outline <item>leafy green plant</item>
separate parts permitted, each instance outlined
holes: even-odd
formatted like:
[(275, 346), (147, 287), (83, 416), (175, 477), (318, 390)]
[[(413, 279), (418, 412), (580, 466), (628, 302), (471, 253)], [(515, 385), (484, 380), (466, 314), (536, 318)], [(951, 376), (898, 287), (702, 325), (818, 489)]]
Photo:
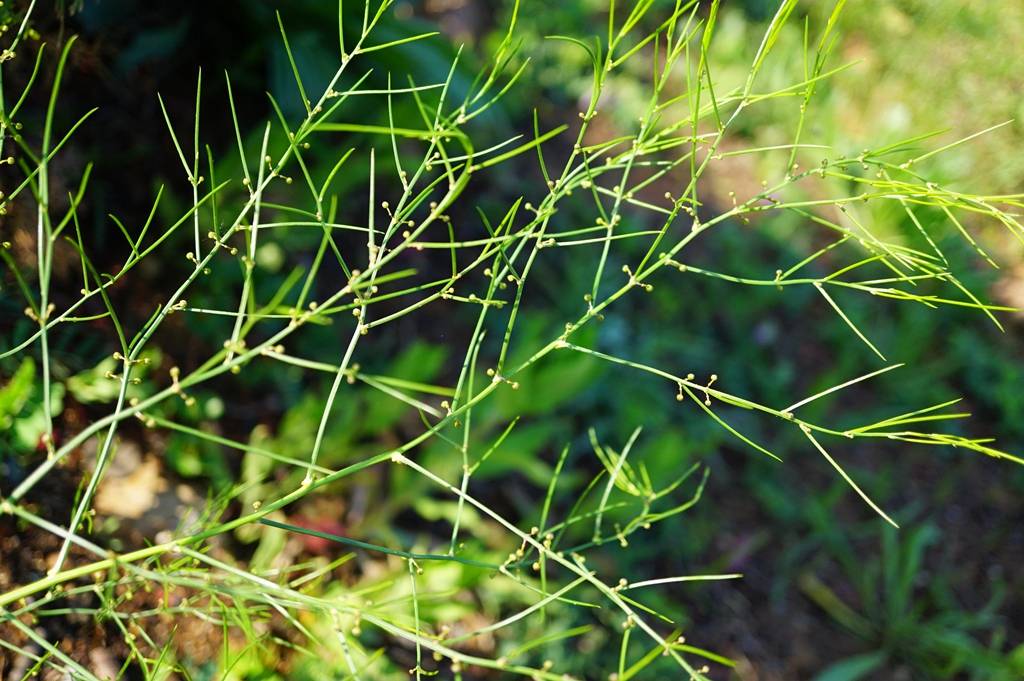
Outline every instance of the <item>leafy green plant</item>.
[[(95, 246), (84, 240), (78, 212), (87, 194), (91, 166), (83, 166), (76, 189), (57, 196), (53, 161), (92, 112), (59, 127), (58, 98), (73, 39), (64, 44), (37, 117), (29, 117), (45, 55), (42, 46), (22, 89), (0, 91), (0, 146), (10, 154), (0, 210), (33, 241), (36, 256), (25, 263), (5, 240), (6, 289), (24, 297), (26, 323), (12, 324), (0, 361), (18, 367), (2, 393), (0, 418), (38, 421), (37, 448), (18, 438), (5, 443), (22, 473), (5, 482), (0, 511), (23, 537), (57, 541), (45, 575), (20, 576), (0, 598), (5, 646), (33, 666), (94, 680), (100, 675), (49, 637), (45, 623), (83, 615), (115, 633), (122, 644), (121, 674), (130, 667), (146, 678), (201, 674), (200, 661), (167, 630), (167, 618), (195, 619), (222, 638), (204, 673), (241, 677), (270, 666), (280, 651), (292, 651), (289, 671), (308, 678), (480, 677), (489, 670), (540, 679), (651, 674), (707, 680), (711, 665), (731, 664), (650, 602), (649, 592), (740, 574), (617, 574), (602, 561), (660, 523), (675, 522), (707, 492), (709, 467), (687, 460), (671, 471), (641, 456), (641, 422), (624, 441), (596, 430), (553, 427), (561, 408), (597, 369), (648, 382), (657, 398), (640, 408), (696, 415), (760, 457), (788, 456), (738, 424), (793, 434), (883, 520), (895, 524), (841, 462), (845, 442), (952, 447), (1020, 463), (990, 441), (940, 428), (963, 415), (952, 400), (899, 406), (868, 422), (812, 419), (813, 407), (903, 367), (885, 363), (886, 344), (845, 303), (858, 295), (923, 307), (966, 307), (999, 326), (998, 311), (957, 278), (938, 230), (975, 245), (962, 216), (996, 222), (1019, 239), (1019, 197), (968, 193), (927, 180), (929, 161), (965, 140), (933, 144), (925, 134), (847, 157), (804, 140), (818, 85), (841, 69), (828, 67), (843, 2), (837, 2), (818, 37), (805, 28), (802, 69), (789, 83), (764, 85), (763, 75), (797, 2), (785, 0), (773, 15), (744, 74), (720, 79), (711, 57), (720, 3), (608, 4), (606, 33), (599, 37), (551, 36), (557, 47), (584, 56), (591, 87), (574, 122), (506, 139), (491, 139), (479, 120), (530, 72), (516, 42), (517, 7), (487, 66), (465, 89), (452, 86), (456, 67), (427, 84), (392, 73), (378, 86), (368, 79), (382, 55), (434, 37), (432, 31), (382, 39), (375, 32), (393, 3), (384, 0), (353, 15), (339, 4), (337, 70), (318, 88), (302, 73), (281, 16), (278, 25), (298, 101), (294, 112), (270, 96), (272, 115), (253, 138), (226, 76), (226, 107), (238, 156), (219, 163), (202, 137), (209, 74), (197, 76), (194, 117), (183, 122), (158, 100), (184, 180), (157, 193), (148, 219), (136, 228), (110, 216), (126, 257), (109, 272), (98, 267)], [(769, 404), (736, 388), (743, 377), (713, 373), (714, 358), (677, 357), (667, 364), (641, 356), (602, 322), (615, 309), (694, 279), (812, 298), (862, 344), (864, 371)], [(94, 523), (96, 496), (124, 441), (145, 439), (138, 429), (194, 442), (193, 458), (165, 456), (178, 473), (215, 479), (204, 505), (124, 551)], [(763, 229), (770, 214), (794, 231), (803, 252), (769, 271), (722, 271), (708, 256), (718, 239)], [(305, 396), (292, 394), (281, 419), (237, 438), (218, 425), (241, 410), (234, 391), (248, 380), (266, 395), (278, 390), (287, 371), (309, 381)], [(798, 106), (797, 124), (785, 144), (727, 149), (727, 136), (766, 106)], [(735, 187), (724, 207), (708, 197), (703, 180), (715, 165), (751, 154), (775, 171), (754, 187)], [(71, 371), (52, 349), (82, 324), (101, 325), (114, 350)], [(133, 277), (147, 262), (185, 273), (144, 314), (128, 304)], [(626, 68), (645, 73), (636, 118), (624, 125), (605, 104), (607, 81)], [(505, 166), (538, 181), (498, 207), (473, 195)], [(307, 521), (303, 510), (340, 499), (361, 510), (328, 527)], [(64, 390), (103, 409), (81, 422), (62, 421), (57, 401)], [(910, 239), (891, 230), (864, 206), (891, 205), (918, 226)], [(74, 478), (70, 507), (57, 518), (44, 493), (63, 471)], [(530, 483), (525, 504), (503, 499), (494, 481), (519, 473)], [(330, 560), (290, 561), (293, 542), (351, 552)], [(76, 262), (79, 294), (55, 289), (58, 259)], [(30, 4), (3, 55), (25, 53)], [(427, 327), (444, 330), (444, 351), (412, 343)], [(313, 247), (304, 259), (279, 246), (296, 231)], [(525, 458), (558, 436), (569, 442), (548, 460)], [(189, 205), (176, 213), (168, 207), (182, 186)], [(586, 651), (610, 647), (618, 654), (584, 661)], [(941, 225), (917, 219), (923, 213), (944, 215)]]
[[(821, 681), (851, 681), (868, 678), (882, 670), (908, 665), (929, 678), (1014, 679), (1024, 673), (1024, 648), (1019, 646), (1008, 655), (1002, 653), (995, 613), (1001, 597), (998, 591), (978, 613), (943, 606), (957, 598), (938, 580), (922, 579), (927, 563), (926, 551), (941, 538), (935, 527), (925, 524), (908, 531), (901, 537), (891, 530), (883, 534), (882, 561), (864, 564), (850, 545), (838, 556), (846, 577), (856, 586), (861, 608), (854, 609), (810, 571), (801, 576), (801, 589), (840, 625), (875, 649), (837, 662), (816, 677)], [(977, 640), (978, 635), (991, 635), (996, 639), (983, 643)], [(927, 600), (914, 597), (923, 587), (928, 594)]]

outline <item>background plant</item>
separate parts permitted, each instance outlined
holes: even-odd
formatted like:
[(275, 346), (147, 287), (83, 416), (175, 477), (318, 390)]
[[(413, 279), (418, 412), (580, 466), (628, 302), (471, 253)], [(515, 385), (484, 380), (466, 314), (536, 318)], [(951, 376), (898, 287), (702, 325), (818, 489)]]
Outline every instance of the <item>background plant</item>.
[[(225, 81), (228, 145), (204, 146), (210, 76), (197, 78), (193, 111), (184, 116), (159, 104), (181, 174), (157, 197), (138, 228), (113, 215), (92, 226), (105, 240), (93, 247), (79, 219), (91, 168), (59, 199), (49, 181), (67, 130), (87, 129), (89, 114), (53, 131), (67, 44), (39, 101), (5, 93), (4, 144), (16, 154), (4, 200), (11, 225), (35, 218), (35, 266), (7, 253), (10, 287), (24, 295), (25, 319), (12, 326), (4, 416), (13, 422), (3, 509), (25, 538), (41, 533), (57, 540), (48, 575), (14, 584), (2, 598), (13, 647), (25, 660), (91, 678), (98, 673), (32, 626), (85, 615), (123, 636), (125, 663), (147, 676), (197, 672), (196, 662), (158, 623), (180, 613), (222, 630), (223, 648), (207, 658), (209, 673), (247, 675), (266, 665), (273, 649), (296, 648), (293, 666), (312, 676), (325, 659), (351, 677), (433, 673), (436, 653), (444, 674), (475, 676), (488, 667), (539, 677), (684, 673), (703, 679), (702, 665), (729, 661), (692, 643), (700, 626), (677, 626), (670, 605), (649, 594), (697, 579), (730, 579), (732, 572), (666, 573), (643, 537), (690, 508), (706, 488), (708, 468), (699, 463), (727, 440), (760, 456), (815, 454), (885, 520), (890, 517), (846, 470), (837, 451), (882, 440), (947, 446), (1012, 458), (954, 425), (934, 434), (929, 426), (961, 415), (947, 399), (905, 404), (903, 385), (930, 376), (873, 359), (907, 345), (905, 337), (846, 313), (855, 297), (893, 299), (916, 310), (952, 305), (1001, 322), (959, 269), (979, 245), (962, 224), (988, 220), (1017, 235), (1015, 195), (978, 195), (936, 184), (917, 172), (959, 145), (917, 138), (845, 155), (796, 137), (813, 114), (814, 92), (836, 74), (830, 61), (839, 6), (812, 37), (794, 75), (774, 49), (792, 36), (793, 2), (777, 9), (743, 72), (715, 68), (718, 5), (639, 6), (607, 11), (601, 39), (553, 38), (555, 59), (578, 59), (589, 80), (576, 121), (547, 127), (538, 114), (519, 137), (500, 136), (497, 108), (531, 72), (516, 47), (515, 19), (477, 75), (458, 66), (406, 79), (384, 59), (432, 40), (428, 32), (378, 37), (391, 7), (339, 8), (336, 64), (323, 72), (306, 68), (280, 25), (291, 94), (270, 97), (269, 123), (249, 120)], [(157, 450), (178, 475), (206, 480), (210, 493), (169, 534), (126, 538), (92, 523), (100, 485), (132, 443)], [(841, 365), (811, 381), (765, 357), (720, 370), (711, 310), (686, 308), (686, 298), (732, 299), (741, 284), (755, 291), (735, 305), (735, 338), (758, 336), (741, 310), (782, 303), (796, 328), (857, 341)], [(800, 111), (785, 141), (735, 147), (734, 129), (759, 129), (787, 101)], [(754, 156), (761, 179), (715, 195), (712, 168)], [(124, 287), (156, 258), (183, 283), (157, 278), (158, 307)], [(334, 560), (300, 561), (288, 534), (306, 537), (305, 552), (323, 551), (320, 539), (359, 549)], [(860, 391), (880, 384), (873, 407), (851, 415), (830, 406), (848, 390)], [(687, 322), (680, 337), (651, 332), (660, 315), (675, 313), (681, 297)], [(78, 262), (76, 289), (50, 290), (55, 261)], [(686, 439), (660, 438), (658, 426), (683, 414), (692, 425)], [(750, 268), (739, 247), (753, 242), (771, 251), (771, 261)], [(66, 470), (71, 493), (62, 505), (42, 493)], [(247, 414), (262, 399), (284, 417), (256, 425)], [(65, 390), (88, 409), (78, 423), (61, 414)], [(76, 348), (84, 323), (102, 332), (100, 342)], [(618, 654), (586, 658), (572, 651), (604, 648), (611, 639)], [(32, 62), (22, 57), (25, 92), (36, 82)], [(524, 479), (506, 494), (495, 483), (514, 474)], [(23, 41), (30, 24), (13, 22), (11, 31)], [(146, 587), (164, 596), (144, 605)], [(894, 214), (914, 229), (892, 229)]]

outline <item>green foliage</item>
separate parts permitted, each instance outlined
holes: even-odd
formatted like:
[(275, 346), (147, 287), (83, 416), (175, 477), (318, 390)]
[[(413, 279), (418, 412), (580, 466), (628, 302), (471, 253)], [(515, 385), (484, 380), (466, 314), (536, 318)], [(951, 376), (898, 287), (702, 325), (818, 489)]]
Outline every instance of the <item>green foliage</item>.
[[(924, 524), (909, 531), (901, 538), (891, 531), (883, 533), (882, 561), (863, 564), (852, 547), (840, 544), (836, 555), (851, 582), (857, 587), (862, 610), (854, 610), (826, 585), (808, 572), (801, 577), (801, 590), (841, 625), (878, 650), (874, 652), (860, 654), (835, 663), (816, 678), (822, 680), (869, 678), (879, 670), (908, 665), (928, 678), (1015, 679), (1024, 672), (1021, 646), (1005, 656), (998, 638), (987, 644), (980, 643), (975, 636), (998, 632), (999, 624), (995, 613), (1001, 598), (998, 592), (979, 612), (968, 612), (947, 606), (956, 599), (941, 579), (926, 579), (927, 551), (941, 539), (934, 526)], [(921, 584), (926, 585), (927, 598), (914, 598)]]
[[(800, 26), (797, 1), (781, 2), (756, 29), (717, 2), (582, 3), (551, 15), (602, 13), (597, 35), (536, 35), (546, 17), (521, 20), (518, 2), (479, 65), (416, 22), (404, 26), (384, 2), (295, 7), (331, 29), (332, 49), (254, 5), (242, 13), (275, 39), (265, 118), (225, 75), (223, 101), (209, 101), (210, 73), (197, 74), (191, 116), (156, 99), (180, 176), (157, 190), (144, 223), (103, 222), (118, 244), (84, 238), (80, 216), (93, 166), (83, 164), (74, 183), (56, 159), (93, 111), (64, 122), (58, 104), (73, 39), (54, 58), (41, 47), (28, 78), (0, 81), (0, 147), (12, 155), (0, 210), (17, 219), (31, 258), (4, 240), (5, 293), (23, 298), (25, 319), (4, 331), (0, 409), (5, 451), (19, 471), (5, 482), (0, 510), (28, 538), (46, 535), (58, 545), (47, 573), (17, 580), (0, 598), (0, 618), (16, 655), (76, 677), (96, 680), (96, 672), (25, 622), (85, 614), (123, 641), (123, 665), (145, 678), (266, 676), (285, 669), (296, 678), (477, 678), (492, 672), (539, 678), (703, 678), (734, 665), (664, 593), (689, 583), (739, 579), (732, 569), (688, 573), (665, 542), (715, 490), (709, 481), (722, 452), (748, 451), (753, 476), (794, 456), (814, 456), (837, 484), (804, 509), (761, 481), (750, 486), (784, 523), (813, 525), (859, 590), (861, 614), (808, 572), (799, 581), (810, 598), (872, 648), (822, 671), (825, 681), (868, 678), (896, 660), (943, 679), (970, 669), (981, 678), (1013, 678), (1021, 655), (975, 637), (997, 623), (990, 607), (972, 615), (920, 613), (915, 581), (934, 534), (928, 525), (885, 535), (883, 564), (863, 569), (838, 536), (830, 505), (854, 497), (865, 517), (896, 526), (880, 482), (846, 462), (865, 447), (945, 448), (1000, 459), (989, 466), (1024, 462), (960, 425), (965, 416), (921, 338), (942, 333), (948, 309), (1000, 330), (1009, 307), (986, 302), (978, 267), (996, 264), (972, 232), (986, 222), (1021, 240), (1020, 197), (951, 185), (939, 160), (976, 136), (939, 141), (911, 130), (852, 152), (816, 126), (830, 86), (842, 1)], [(93, 517), (124, 441), (152, 447), (170, 475), (207, 487), (205, 499), (127, 548)], [(511, 136), (496, 122), (557, 82), (569, 123), (540, 116)], [(197, 620), (220, 636), (219, 651), (202, 661), (158, 626), (170, 617)], [(835, 349), (829, 371), (807, 377), (798, 353), (782, 352), (806, 336)], [(184, 28), (122, 54), (124, 67), (183, 45)], [(63, 473), (74, 480), (68, 508), (41, 505), (37, 495)], [(11, 59), (28, 48), (31, 5), (9, 34)], [(218, 113), (230, 141), (216, 149), (204, 132)], [(991, 398), (1012, 411), (1018, 402), (1009, 379)], [(132, 597), (155, 588), (164, 596), (142, 608)], [(54, 68), (47, 88), (35, 79), (42, 61)], [(996, 360), (978, 358), (972, 370), (988, 377)], [(158, 301), (131, 299), (141, 281)], [(526, 53), (540, 52), (535, 83)], [(102, 329), (100, 350), (82, 340)], [(869, 405), (846, 410), (848, 393)], [(664, 331), (677, 320), (682, 338)]]

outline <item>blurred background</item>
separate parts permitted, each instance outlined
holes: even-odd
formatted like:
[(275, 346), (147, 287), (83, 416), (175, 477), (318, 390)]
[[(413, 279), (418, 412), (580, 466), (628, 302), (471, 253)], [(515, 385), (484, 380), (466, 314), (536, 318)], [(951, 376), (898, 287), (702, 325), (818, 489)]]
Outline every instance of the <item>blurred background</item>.
[[(1024, 679), (1024, 468), (951, 449), (852, 445), (844, 450), (846, 468), (903, 527), (889, 531), (810, 450), (798, 433), (778, 432), (737, 414), (736, 426), (784, 457), (783, 465), (751, 454), (708, 418), (649, 406), (664, 399), (665, 386), (577, 356), (560, 356), (532, 371), (529, 394), (502, 393), (480, 411), (478, 429), (498, 433), (514, 413), (524, 418), (474, 480), (475, 490), (513, 517), (527, 518), (565, 442), (585, 451), (588, 427), (619, 447), (639, 424), (645, 428), (636, 450), (654, 476), (665, 477), (699, 460), (712, 468), (703, 499), (690, 511), (631, 541), (631, 551), (594, 557), (610, 573), (647, 575), (742, 571), (742, 581), (690, 585), (664, 591), (653, 606), (670, 614), (693, 642), (735, 662), (714, 677), (746, 681), (892, 679)], [(271, 112), (265, 92), (272, 93), (288, 116), (301, 109), (273, 10), (280, 8), (299, 68), (310, 91), (324, 86), (336, 64), (336, 6), (319, 1), (142, 3), (129, 0), (80, 0), (43, 7), (33, 23), (38, 39), (56, 45), (77, 34), (60, 105), (63, 120), (100, 106), (51, 171), (65, 195), (88, 158), (95, 162), (89, 193), (79, 213), (100, 270), (123, 261), (128, 251), (106, 215), (136, 226), (146, 221), (158, 185), (166, 186), (160, 217), (181, 215), (192, 199), (157, 103), (157, 91), (182, 127), (192, 118), (198, 69), (203, 69), (202, 137), (223, 178), (239, 174), (222, 73), (229, 70), (245, 138), (255, 145)], [(847, 3), (832, 66), (851, 65), (821, 85), (804, 136), (848, 155), (938, 129), (935, 147), (1010, 119), (1012, 123), (935, 158), (931, 179), (989, 194), (1024, 192), (1024, 51), (1015, 48), (1024, 32), (1024, 4), (1012, 1), (885, 0)], [(781, 296), (772, 288), (739, 289), (727, 282), (681, 277), (629, 306), (615, 307), (587, 338), (597, 347), (654, 364), (685, 364), (726, 380), (733, 391), (775, 406), (865, 372), (863, 344), (807, 290)], [(895, 407), (963, 397), (963, 434), (996, 436), (1003, 450), (1024, 453), (1024, 315), (1004, 314), (1004, 333), (975, 312), (882, 301), (865, 296), (842, 301), (849, 315), (867, 322), (890, 362), (913, 366), (808, 408), (807, 417), (855, 422), (891, 413)], [(126, 426), (117, 463), (97, 500), (102, 530), (127, 547), (176, 526), (183, 511), (241, 480), (264, 481), (263, 462), (174, 431)], [(584, 38), (603, 34), (608, 19), (604, 0), (522, 1), (519, 34), (531, 63), (519, 86), (474, 124), (483, 136), (501, 139), (532, 129), (535, 108), (542, 130), (571, 122), (590, 89), (589, 65), (579, 48), (543, 38), (554, 33)], [(168, 405), (166, 418), (299, 458), (307, 457), (331, 377), (258, 364), (197, 391), (197, 406)], [(438, 29), (441, 35), (381, 53), (370, 82), (406, 72), (417, 82), (435, 82), (462, 49), (451, 87), (463, 93), (503, 36), (511, 4), (502, 0), (399, 0), (379, 31), (381, 41)], [(289, 512), (292, 522), (388, 544), (446, 532), (449, 509), (418, 478), (367, 472)], [(452, 382), (471, 320), (468, 312), (458, 325), (421, 316), (360, 354), (364, 366), (432, 384)], [(116, 344), (106, 325), (61, 335), (55, 353), (61, 428), (69, 430), (108, 411), (112, 388), (101, 380)], [(329, 467), (403, 440), (411, 416), (376, 392), (355, 388), (328, 430), (322, 463)], [(722, 271), (771, 275), (779, 261), (796, 262), (809, 250), (797, 221), (767, 216), (748, 230), (726, 230), (699, 255)], [(4, 492), (37, 455), (41, 408), (33, 362), (0, 360)], [(995, 270), (955, 238), (942, 245), (971, 289), (1000, 304), (1024, 308), (1024, 268), (1020, 245), (996, 225), (978, 221), (967, 226), (1000, 267)], [(718, 79), (742, 78), (776, 4), (770, 0), (723, 2), (712, 58)], [(523, 348), (546, 337), (579, 306), (558, 297), (561, 286), (592, 275), (567, 260), (534, 276), (536, 303), (523, 313)], [(227, 323), (178, 315), (156, 343), (181, 366), (200, 362), (220, 346)], [(493, 212), (539, 190), (536, 163), (525, 155), (474, 186), (473, 203)], [(268, 290), (311, 261), (320, 240), (310, 233), (283, 230), (256, 253)], [(189, 262), (150, 260), (114, 299), (129, 319), (145, 320), (165, 282), (187, 274)], [(802, 26), (820, 31), (828, 3), (804, 2), (785, 31), (764, 83), (781, 87), (802, 69)], [(725, 141), (731, 149), (789, 142), (799, 110), (782, 99), (749, 116)], [(647, 71), (642, 61), (609, 79), (606, 126), (628, 125), (643, 105)], [(271, 645), (231, 672), (239, 678), (328, 678), (329, 672)], [(330, 556), (337, 547), (281, 535), (271, 542), (240, 533), (236, 541), (254, 563)], [(751, 155), (713, 166), (703, 194), (725, 206), (731, 189), (758, 185), (765, 172)], [(0, 560), (0, 586), (23, 583), (55, 547), (25, 533)], [(595, 632), (557, 650), (559, 664), (589, 679), (619, 653)], [(216, 646), (183, 623), (182, 655), (198, 678), (216, 678)], [(30, 326), (6, 271), (0, 313), (4, 349), (27, 334)], [(56, 517), (66, 517), (77, 477), (71, 470), (37, 500)], [(6, 215), (0, 231), (19, 261), (32, 268), (35, 241)], [(81, 272), (72, 256), (55, 264), (54, 286), (73, 301)], [(116, 645), (108, 632), (68, 622), (66, 636), (89, 648)], [(344, 331), (327, 326), (305, 336), (295, 355), (341, 344)], [(348, 166), (339, 198), (364, 200), (366, 167)], [(895, 232), (914, 229), (905, 214), (880, 203), (870, 209)], [(436, 446), (420, 459), (453, 476), (450, 451)], [(487, 620), (490, 604), (452, 604), (453, 616)], [(348, 115), (365, 123), (386, 124), (386, 110), (356, 106)], [(338, 586), (370, 582), (380, 575), (339, 569)], [(473, 534), (487, 537), (487, 523), (476, 518)], [(256, 485), (240, 502), (270, 494)]]

